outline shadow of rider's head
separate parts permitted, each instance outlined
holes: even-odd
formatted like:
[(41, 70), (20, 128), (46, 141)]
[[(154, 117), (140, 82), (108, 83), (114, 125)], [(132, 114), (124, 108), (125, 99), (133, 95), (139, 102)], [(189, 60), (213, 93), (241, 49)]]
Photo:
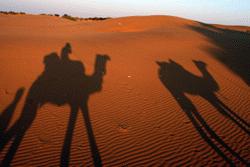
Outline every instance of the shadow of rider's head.
[(73, 53), (72, 52), (71, 45), (68, 43), (67, 42), (63, 48), (62, 47), (61, 54), (61, 59), (64, 60), (68, 60), (69, 58), (69, 54)]

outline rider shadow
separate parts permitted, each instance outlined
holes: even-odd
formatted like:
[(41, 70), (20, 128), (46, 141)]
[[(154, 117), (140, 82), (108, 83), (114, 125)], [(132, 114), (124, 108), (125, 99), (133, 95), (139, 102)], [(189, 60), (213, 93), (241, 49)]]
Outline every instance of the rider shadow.
[(0, 152), (8, 142), (13, 138), (13, 142), (3, 160), (1, 165), (6, 166), (10, 165), (11, 162), (27, 130), (31, 127), (32, 123), (35, 119), (38, 109), (46, 103), (54, 104), (60, 106), (69, 104), (71, 109), (68, 125), (61, 154), (61, 166), (68, 166), (69, 164), (70, 150), (74, 128), (77, 118), (78, 111), (81, 110), (84, 120), (88, 136), (88, 139), (95, 167), (96, 166), (102, 166), (101, 158), (95, 139), (90, 119), (88, 107), (88, 100), (90, 95), (94, 93), (102, 90), (103, 77), (106, 73), (106, 62), (111, 59), (106, 55), (97, 55), (96, 57), (94, 73), (89, 77), (85, 73), (84, 65), (79, 61), (70, 60), (69, 55), (72, 51), (69, 42), (62, 48), (61, 57), (59, 57), (56, 53), (52, 53), (44, 57), (45, 71), (37, 78), (30, 88), (20, 117), (16, 122), (3, 136), (0, 146)]
[(169, 60), (169, 62), (156, 62), (160, 67), (158, 72), (159, 78), (164, 86), (168, 89), (192, 123), (195, 128), (199, 134), (217, 153), (219, 155), (229, 164), (234, 165), (231, 159), (227, 157), (220, 147), (212, 140), (214, 140), (222, 146), (226, 150), (243, 163), (247, 164), (247, 162), (218, 136), (214, 130), (210, 127), (191, 101), (185, 94), (186, 93), (200, 96), (210, 103), (212, 105), (223, 115), (233, 122), (240, 128), (244, 131), (249, 135), (249, 124), (241, 118), (235, 113), (231, 110), (217, 97), (215, 93), (220, 89), (216, 81), (208, 71), (204, 62), (200, 61), (193, 61), (202, 74), (202, 77), (199, 77), (189, 72), (180, 65), (172, 60)]

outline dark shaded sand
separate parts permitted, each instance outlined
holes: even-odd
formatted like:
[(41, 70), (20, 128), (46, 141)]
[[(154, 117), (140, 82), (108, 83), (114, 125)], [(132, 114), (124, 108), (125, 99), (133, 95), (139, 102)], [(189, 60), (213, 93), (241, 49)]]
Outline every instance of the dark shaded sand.
[(249, 136), (250, 110), (250, 40), (249, 27), (211, 25), (169, 16), (128, 17), (99, 21), (71, 21), (66, 19), (50, 16), (18, 15), (8, 15), (0, 14), (0, 146), (0, 165), (25, 166), (150, 166), (223, 166), (227, 165), (246, 166), (250, 161), (250, 140)]

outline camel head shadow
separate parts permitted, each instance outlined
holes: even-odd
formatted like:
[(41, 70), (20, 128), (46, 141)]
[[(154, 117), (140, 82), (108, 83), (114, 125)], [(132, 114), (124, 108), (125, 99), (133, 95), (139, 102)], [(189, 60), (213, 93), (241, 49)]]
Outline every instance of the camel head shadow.
[(103, 54), (103, 55), (101, 54), (97, 54), (96, 57), (95, 70), (94, 74), (95, 73), (101, 72), (102, 74), (106, 74), (106, 65), (107, 61), (109, 61), (112, 59), (107, 55)]

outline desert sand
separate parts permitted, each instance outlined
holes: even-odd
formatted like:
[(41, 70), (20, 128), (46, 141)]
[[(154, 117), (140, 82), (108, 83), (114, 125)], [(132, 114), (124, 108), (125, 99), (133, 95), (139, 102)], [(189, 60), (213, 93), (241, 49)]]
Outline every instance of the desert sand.
[(114, 18), (102, 21), (73, 21), (53, 16), (31, 15), (8, 15), (0, 14), (0, 153), (0, 165), (25, 166), (161, 166), (246, 166), (250, 161), (250, 87), (250, 27), (215, 25), (211, 25), (171, 16), (155, 16)]

